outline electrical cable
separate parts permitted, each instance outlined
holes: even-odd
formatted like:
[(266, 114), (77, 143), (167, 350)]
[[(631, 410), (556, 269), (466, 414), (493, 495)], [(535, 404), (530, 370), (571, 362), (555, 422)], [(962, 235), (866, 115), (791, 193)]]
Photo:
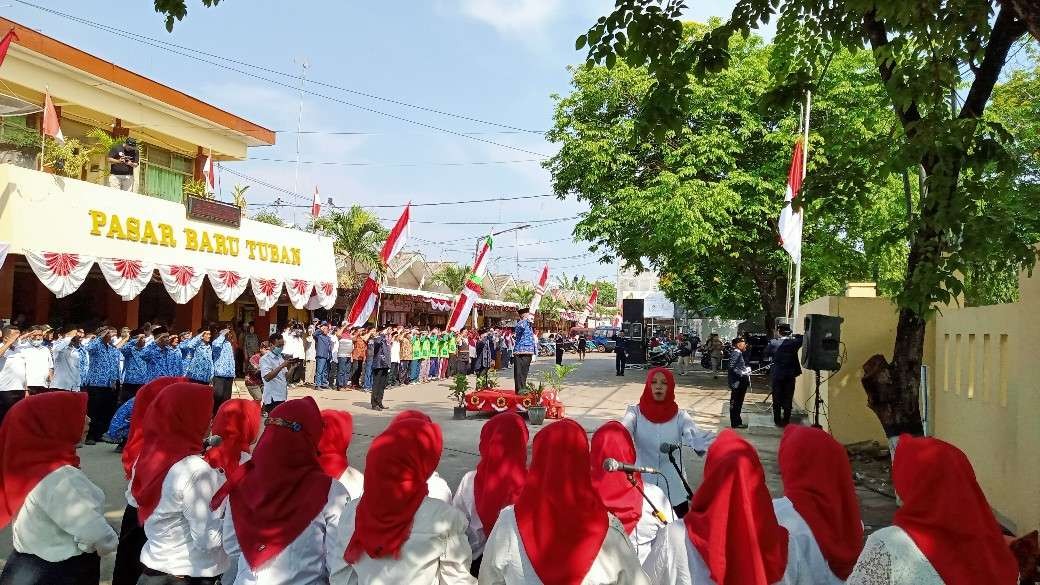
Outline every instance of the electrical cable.
[(332, 161), (314, 161), (257, 157), (250, 157), (248, 161), (256, 161), (286, 163), (310, 165), (358, 167), (406, 167), (439, 166), (451, 167), (456, 166), (478, 166), (540, 162), (542, 159), (529, 159), (507, 160), (448, 162), (409, 162), (387, 163)]

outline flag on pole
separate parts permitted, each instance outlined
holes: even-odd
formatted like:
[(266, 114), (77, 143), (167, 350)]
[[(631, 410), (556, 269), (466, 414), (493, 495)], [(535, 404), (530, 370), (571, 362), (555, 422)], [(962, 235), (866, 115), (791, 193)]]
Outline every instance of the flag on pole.
[(314, 194), (312, 202), (311, 214), (313, 219), (317, 219), (320, 215), (321, 205), (319, 197), (319, 192), (317, 186), (315, 186)]
[(804, 175), (803, 158), (803, 145), (800, 139), (795, 145), (790, 168), (783, 209), (778, 222), (780, 242), (795, 263), (799, 263), (800, 259), (803, 221), (802, 209), (794, 210), (794, 202), (798, 198)]
[(209, 192), (214, 192), (216, 187), (214, 164), (211, 151), (205, 161), (202, 172)]
[(492, 235), (488, 235), (481, 247), (476, 257), (470, 276), (478, 285), (481, 285), (484, 276), (487, 272), (488, 264), (490, 259), (490, 255), (493, 245)]
[(64, 137), (61, 130), (58, 116), (49, 93), (45, 93), (45, 97), (42, 128), (43, 134), (50, 136), (56, 141), (60, 143), (64, 143)]
[(469, 315), (473, 310), (476, 302), (481, 296), (482, 290), (479, 284), (470, 278), (466, 283), (456, 302), (448, 322), (448, 329), (453, 332), (459, 332), (465, 325)]
[(366, 323), (374, 310), (379, 292), (379, 285), (376, 279), (376, 274), (373, 270), (367, 278), (352, 306), (346, 320), (351, 327), (359, 327)]
[(535, 288), (535, 293), (530, 303), (529, 312), (535, 314), (540, 306), (540, 302), (546, 290), (549, 276), (549, 268), (546, 263), (542, 270)]
[(384, 266), (388, 266), (390, 260), (402, 249), (410, 234), (410, 202), (405, 208), (390, 233), (382, 248), (380, 255), (381, 260)]
[(598, 297), (598, 287), (591, 292), (591, 293), (584, 310), (580, 315), (576, 325), (579, 327), (585, 327), (586, 323), (596, 304)]
[(11, 42), (18, 39), (14, 27), (8, 31), (0, 42), (0, 64), (1, 66), (8, 52)]

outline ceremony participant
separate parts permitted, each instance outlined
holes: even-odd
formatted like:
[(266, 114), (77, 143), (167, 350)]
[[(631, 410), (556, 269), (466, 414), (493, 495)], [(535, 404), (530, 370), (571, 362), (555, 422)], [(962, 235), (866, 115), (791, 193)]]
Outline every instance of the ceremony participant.
[(237, 340), (233, 329), (226, 325), (217, 335), (211, 343), (213, 362), (213, 376), (212, 381), (214, 397), (214, 414), (219, 410), (220, 406), (231, 398), (233, 391), (234, 380), (236, 376), (235, 347)]
[(221, 518), (210, 510), (210, 503), (224, 479), (200, 454), (209, 427), (213, 400), (212, 388), (206, 385), (179, 381), (162, 390), (150, 406), (143, 430), (144, 435), (131, 486), (132, 495), (137, 504), (139, 521), (143, 526), (147, 539), (139, 557), (144, 567), (137, 585), (173, 585), (183, 583), (194, 585), (213, 585), (228, 566), (228, 559), (221, 546)]
[(351, 366), (351, 385), (353, 389), (360, 389), (364, 367), (367, 346), (364, 328), (355, 328), (352, 340), (353, 344), (353, 348), (351, 356), (352, 361)]
[(791, 325), (782, 322), (777, 328), (779, 338), (771, 340), (765, 349), (765, 358), (772, 358), (772, 364), (770, 370), (770, 381), (773, 398), (772, 408), (775, 425), (779, 427), (786, 426), (790, 421), (796, 379), (802, 372), (799, 361), (798, 351), (802, 347), (803, 335), (792, 335)]
[(744, 400), (750, 385), (750, 375), (752, 370), (746, 363), (744, 355), (747, 346), (746, 339), (739, 337), (733, 340), (732, 344), (733, 348), (729, 357), (727, 379), (730, 392), (730, 399), (729, 412), (731, 428), (746, 429), (748, 425), (743, 422), (741, 415)]
[(148, 365), (147, 377), (149, 381), (161, 377), (178, 377), (184, 374), (184, 366), (181, 353), (177, 346), (180, 339), (175, 335), (170, 335), (163, 326), (153, 329), (154, 341), (147, 344), (141, 353), (141, 357)]
[(88, 395), (88, 411), (91, 421), (85, 445), (92, 445), (99, 441), (107, 429), (117, 406), (116, 385), (119, 379), (119, 350), (114, 346), (116, 330), (108, 327), (102, 327), (97, 332), (94, 338), (86, 344), (85, 349), (89, 357), (89, 365), (83, 385), (83, 389)]
[(706, 350), (709, 355), (710, 363), (713, 374), (713, 377), (717, 379), (721, 367), (724, 349), (724, 343), (720, 338), (718, 333), (712, 332), (706, 343)]
[[(686, 410), (680, 409), (675, 400), (675, 381), (672, 372), (666, 368), (652, 368), (647, 374), (643, 392), (638, 404), (629, 406), (621, 422), (629, 432), (636, 446), (637, 465), (652, 467), (660, 471), (661, 475), (644, 476), (644, 482), (652, 484), (664, 490), (677, 516), (682, 518), (688, 508), (688, 497), (679, 474), (669, 460), (668, 454), (662, 452), (662, 444), (691, 447), (698, 455), (703, 456), (714, 438), (714, 433), (700, 429)], [(685, 474), (680, 449), (674, 453), (675, 459)]]
[(480, 458), (476, 470), (467, 472), (462, 478), (452, 504), (465, 515), (468, 521), (466, 533), (472, 551), (473, 561), (470, 574), (477, 575), (487, 537), (494, 525), (503, 507), (513, 504), (523, 486), (527, 471), (527, 444), (529, 433), (525, 421), (516, 412), (506, 412), (493, 416), (481, 429), (479, 445)]
[(54, 366), (52, 354), (44, 339), (51, 331), (50, 326), (40, 325), (32, 327), (28, 343), (21, 351), (25, 362), (27, 390), (30, 395), (46, 392), (51, 386), (53, 375)]
[[(64, 329), (64, 335), (52, 343), (51, 349), (54, 368), (54, 373), (51, 384), (52, 388), (56, 389), (76, 391), (80, 390), (82, 375), (80, 368), (80, 360), (82, 332), (77, 326), (69, 326)], [(123, 347), (130, 346), (134, 344), (127, 344)]]
[(621, 523), (610, 514), (593, 486), (589, 473), (589, 446), (584, 428), (571, 419), (563, 419), (543, 429), (534, 437), (531, 466), (515, 504), (502, 510), (485, 546), (479, 577), (480, 585), (538, 585), (543, 584), (621, 585), (649, 583)]
[(405, 329), (399, 334), (400, 346), (400, 359), (401, 373), (400, 382), (405, 385), (410, 384), (414, 377), (412, 374), (413, 350), (411, 332)]
[(114, 552), (118, 544), (117, 536), (104, 517), (105, 494), (80, 470), (76, 448), (85, 436), (88, 427), (86, 395), (80, 393), (50, 392), (24, 399), (10, 409), (0, 429), (0, 528), (12, 524), (13, 549), (0, 575), (0, 585), (98, 585), (100, 578), (100, 556)]
[(590, 459), (592, 483), (610, 513), (620, 520), (636, 552), (641, 564), (645, 562), (653, 546), (664, 546), (667, 542), (663, 529), (674, 520), (674, 513), (662, 489), (643, 481), (642, 473), (607, 472), (603, 465), (604, 459), (611, 458), (621, 463), (636, 465), (636, 450), (630, 434), (622, 424), (616, 421), (609, 421), (602, 426), (592, 435)]
[(141, 355), (146, 344), (145, 336), (139, 329), (131, 333), (132, 338), (120, 347), (120, 351), (123, 357), (124, 369), (124, 374), (119, 396), (119, 402), (124, 403), (135, 396), (140, 387), (148, 382), (148, 365)]
[(805, 560), (811, 583), (821, 585), (839, 585), (845, 583), (863, 547), (863, 525), (853, 479), (853, 474), (845, 448), (826, 432), (820, 429), (796, 425), (786, 427), (779, 445), (778, 460), (785, 496), (774, 501), (774, 508), (779, 524), (787, 529), (793, 545), (799, 547), (799, 556)]
[(350, 379), (352, 372), (352, 355), (354, 351), (353, 332), (348, 330), (346, 325), (343, 325), (338, 334), (339, 340), (337, 347), (337, 374), (335, 386), (337, 390), (350, 390)]
[(628, 342), (623, 330), (619, 329), (613, 334), (613, 339), (615, 342), (615, 356), (616, 376), (625, 376), (627, 352), (627, 346)]
[(453, 333), (446, 331), (442, 336), (441, 347), (441, 378), (446, 378), (452, 375), (451, 365), (458, 348), (456, 337)]
[[(429, 497), (443, 501), (450, 504), (453, 499), (452, 491), (446, 481), (445, 481), (434, 468), (428, 479)], [(391, 420), (391, 424), (413, 419), (419, 420), (433, 424), (432, 420), (429, 416), (422, 412), (417, 410), (405, 410), (398, 414)]]
[(422, 331), (418, 336), (413, 345), (418, 348), (418, 356), (420, 361), (419, 370), (419, 376), (418, 381), (421, 383), (428, 381), (430, 369), (430, 355), (431, 347), (428, 332)]
[(1018, 565), (1002, 535), (1001, 530), (977, 481), (971, 465), (964, 453), (954, 446), (938, 439), (913, 437), (904, 434), (898, 440), (892, 470), (893, 485), (903, 504), (894, 515), (893, 525), (871, 534), (846, 583), (853, 585), (1015, 585), (1018, 581)]
[(270, 350), (261, 357), (259, 367), (263, 388), (261, 402), (262, 408), (265, 412), (269, 412), (288, 399), (287, 393), (288, 389), (287, 370), (291, 365), (294, 358), (287, 359), (283, 357), (284, 335), (272, 334), (269, 338)]
[(388, 383), (389, 370), (391, 363), (391, 343), (389, 339), (391, 328), (387, 327), (371, 339), (372, 349), (371, 366), (372, 380), (370, 399), (370, 405), (373, 410), (382, 410), (387, 409), (383, 403), (384, 394)]
[(427, 479), (435, 469), (440, 459), (443, 445), (440, 427), (430, 422), (413, 418), (392, 423), (384, 432), (374, 439), (368, 451), (363, 496), (347, 504), (328, 550), (331, 585), (436, 584), (440, 585), (473, 584), (476, 580), (469, 574), (471, 551), (465, 535), (466, 521), (462, 514), (449, 504), (428, 496)]
[(214, 469), (222, 472), (226, 478), (230, 477), (250, 455), (259, 436), (261, 424), (261, 410), (259, 405), (251, 399), (234, 399), (224, 402), (218, 410), (211, 424), (210, 434), (221, 438), (219, 444), (208, 449), (204, 457)]
[(364, 369), (364, 376), (363, 387), (370, 391), (373, 387), (373, 362), (375, 354), (376, 338), (380, 331), (375, 327), (371, 327), (366, 338), (366, 345)]
[(250, 460), (242, 465), (212, 500), (211, 508), (224, 510), (222, 529), (224, 550), (238, 569), (233, 573), (224, 574), (222, 585), (321, 585), (327, 583), (326, 548), (348, 497), (346, 489), (323, 471), (317, 455), (322, 433), (322, 417), (314, 398), (306, 397), (288, 401), (271, 411), (265, 430)]
[(352, 439), (353, 427), (352, 415), (348, 412), (340, 410), (326, 409), (321, 412), (324, 429), (318, 447), (319, 461), (325, 473), (343, 485), (347, 492), (350, 499), (358, 499), (363, 491), (363, 474), (349, 465), (347, 450)]
[(213, 379), (214, 369), (214, 352), (210, 341), (224, 342), (224, 331), (214, 340), (212, 331), (206, 328), (187, 341), (183, 341), (178, 346), (185, 358), (185, 377), (200, 384), (209, 385)]
[(536, 343), (533, 330), (534, 314), (530, 312), (528, 308), (520, 308), (519, 312), (520, 318), (514, 327), (515, 345), (513, 354), (514, 358), (514, 388), (518, 392), (527, 387), (527, 383), (531, 362), (536, 351)]

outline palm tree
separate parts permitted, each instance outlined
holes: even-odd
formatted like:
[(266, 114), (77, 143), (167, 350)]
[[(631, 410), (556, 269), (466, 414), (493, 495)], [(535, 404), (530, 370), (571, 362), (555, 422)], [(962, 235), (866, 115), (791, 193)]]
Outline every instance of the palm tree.
[(432, 275), (434, 281), (443, 285), (449, 289), (454, 294), (459, 294), (462, 290), (470, 273), (468, 268), (455, 264), (446, 264), (440, 268), (437, 272)]
[(245, 194), (251, 186), (245, 185), (235, 185), (233, 189), (233, 203), (240, 208), (244, 215), (246, 211), (248, 202)]
[(504, 300), (511, 302), (515, 302), (523, 306), (529, 306), (534, 297), (535, 291), (534, 287), (529, 283), (521, 282), (505, 291)]
[(359, 271), (366, 268), (371, 268), (382, 271), (379, 253), (382, 245), (389, 233), (382, 225), (376, 215), (358, 205), (352, 205), (347, 211), (336, 210), (315, 220), (312, 225), (315, 231), (333, 238), (334, 251), (343, 258), (350, 271), (344, 281), (354, 285), (360, 282)]

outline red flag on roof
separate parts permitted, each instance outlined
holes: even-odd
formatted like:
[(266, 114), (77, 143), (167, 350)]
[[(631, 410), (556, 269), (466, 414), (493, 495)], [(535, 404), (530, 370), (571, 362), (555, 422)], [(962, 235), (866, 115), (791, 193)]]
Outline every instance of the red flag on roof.
[(6, 57), (9, 48), (12, 41), (18, 39), (14, 29), (12, 27), (0, 41), (0, 66)]
[(64, 137), (61, 131), (58, 115), (51, 99), (49, 93), (45, 93), (45, 99), (43, 117), (43, 123), (42, 130), (44, 134), (50, 136), (60, 143), (64, 143)]

